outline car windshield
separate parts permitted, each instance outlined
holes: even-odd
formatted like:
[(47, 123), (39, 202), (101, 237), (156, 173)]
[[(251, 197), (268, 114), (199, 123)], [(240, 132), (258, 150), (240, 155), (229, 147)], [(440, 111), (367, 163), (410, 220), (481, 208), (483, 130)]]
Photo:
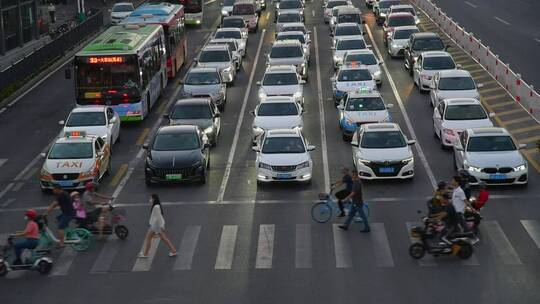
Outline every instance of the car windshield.
[(214, 38), (217, 39), (227, 39), (225, 38), (241, 39), (242, 37), (241, 32), (239, 31), (217, 31)]
[(356, 63), (364, 65), (373, 65), (377, 64), (377, 60), (374, 55), (375, 54), (355, 54), (353, 55), (347, 55), (345, 62), (346, 63)]
[(344, 6), (348, 5), (347, 1), (332, 1), (327, 3), (326, 8), (329, 9), (334, 8), (334, 7), (343, 5)]
[(473, 79), (470, 77), (443, 77), (445, 78), (440, 78), (438, 88), (440, 90), (472, 90), (476, 89), (475, 83)]
[(357, 13), (350, 13), (346, 14), (342, 14), (338, 15), (337, 23), (361, 23), (361, 19), (359, 14)]
[(116, 5), (112, 8), (112, 12), (130, 12), (134, 10), (133, 6), (131, 5)]
[(411, 15), (416, 15), (416, 13), (413, 7), (404, 7), (402, 8), (393, 8), (391, 9), (392, 13), (399, 12), (407, 12), (413, 14)]
[(219, 84), (220, 82), (220, 78), (218, 73), (214, 72), (189, 72), (184, 83), (184, 84), (189, 85), (206, 85)]
[(306, 30), (304, 26), (288, 25), (284, 25), (282, 28), (282, 32), (291, 31), (299, 31), (305, 34), (306, 32)]
[(305, 39), (304, 35), (298, 34), (288, 34), (286, 35), (278, 35), (277, 39), (278, 41), (283, 40), (297, 40), (303, 44), (305, 43)]
[(341, 70), (338, 76), (338, 81), (342, 82), (359, 81), (367, 81), (372, 80), (372, 76), (368, 69), (356, 69), (352, 70)]
[(468, 142), (467, 151), (472, 152), (485, 152), (508, 151), (512, 151), (516, 150), (516, 146), (510, 136), (481, 136), (479, 137), (471, 137)]
[(362, 35), (362, 32), (360, 27), (358, 26), (338, 26), (336, 29), (335, 36), (357, 35)]
[(285, 153), (305, 153), (305, 148), (302, 139), (299, 137), (270, 137), (265, 140), (263, 147), (262, 153), (270, 154)]
[(298, 83), (298, 79), (296, 74), (294, 73), (267, 73), (269, 74), (265, 74), (262, 84), (266, 86), (279, 85), (297, 85)]
[(89, 159), (93, 158), (93, 146), (91, 142), (85, 142), (81, 143), (55, 143), (52, 147), (50, 152), (47, 159)]
[(407, 26), (411, 25), (415, 25), (415, 20), (413, 16), (401, 16), (399, 17), (393, 17), (389, 18), (388, 22), (388, 26), (391, 27)]
[(233, 6), (233, 15), (254, 15), (254, 5), (248, 4), (238, 4)]
[(199, 105), (179, 105), (175, 106), (172, 113), (170, 117), (172, 119), (212, 119), (212, 113), (209, 105), (205, 104), (201, 104)]
[(153, 144), (152, 150), (157, 151), (174, 151), (195, 150), (200, 148), (199, 138), (197, 134), (193, 132), (194, 133), (159, 133), (156, 137)]
[(419, 30), (417, 29), (408, 29), (406, 30), (396, 30), (394, 34), (393, 39), (409, 39), (411, 34), (419, 32)]
[[(225, 18), (223, 21), (222, 28), (245, 28), (245, 23), (243, 19), (239, 18)], [(236, 0), (232, 0), (234, 1)]]
[(451, 57), (449, 56), (438, 56), (436, 57), (425, 57), (423, 60), (423, 69), (426, 70), (442, 70), (453, 69), (455, 68), (455, 64)]
[(93, 126), (102, 126), (106, 125), (106, 120), (104, 112), (81, 112), (77, 113), (72, 113), (69, 117), (65, 125), (67, 127)]
[(357, 39), (353, 40), (340, 40), (338, 41), (336, 46), (336, 50), (352, 50), (365, 49), (366, 47), (365, 41), (362, 39)]
[(300, 14), (292, 13), (288, 13), (286, 14), (279, 14), (277, 21), (279, 23), (302, 22), (302, 18)]
[(487, 115), (481, 105), (474, 104), (472, 105), (451, 105), (446, 107), (445, 114), (445, 120), (471, 120), (486, 119)]
[(362, 97), (358, 98), (357, 97), (353, 98), (348, 98), (345, 108), (346, 111), (376, 111), (387, 110), (381, 97)]
[(199, 58), (199, 62), (229, 62), (230, 60), (229, 54), (228, 52), (224, 50), (219, 50), (221, 51), (202, 51), (200, 56)]
[(388, 9), (393, 5), (397, 5), (401, 4), (400, 1), (380, 1), (379, 4), (379, 8), (382, 9)]
[(236, 45), (234, 42), (230, 41), (226, 42), (222, 41), (213, 41), (208, 44), (210, 45), (228, 45), (230, 50), (232, 51), (236, 51), (237, 50)]
[(378, 131), (376, 132), (365, 132), (362, 137), (361, 148), (376, 149), (396, 148), (405, 147), (407, 144), (401, 132), (399, 131)]
[(224, 0), (223, 2), (223, 6), (233, 6), (236, 0)]
[(287, 116), (294, 115), (294, 116), (298, 115), (298, 110), (295, 103), (289, 102), (291, 103), (283, 103), (263, 103), (259, 106), (257, 114), (259, 116)]
[(302, 8), (302, 2), (300, 1), (282, 1), (280, 2), (279, 3), (279, 9), (298, 9)]
[(270, 57), (273, 58), (290, 58), (301, 57), (303, 56), (302, 49), (301, 47), (297, 46), (281, 46), (279, 47), (273, 47), (271, 51)]
[(443, 50), (445, 47), (443, 41), (438, 37), (432, 37), (434, 38), (430, 38), (416, 39), (413, 44), (411, 48), (415, 51), (420, 51), (439, 50)]

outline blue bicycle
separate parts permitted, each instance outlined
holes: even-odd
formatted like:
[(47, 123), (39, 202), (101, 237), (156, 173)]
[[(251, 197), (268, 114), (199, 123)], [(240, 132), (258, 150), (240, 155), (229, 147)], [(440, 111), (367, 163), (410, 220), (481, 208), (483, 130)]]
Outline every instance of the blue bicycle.
[[(314, 221), (321, 223), (326, 223), (332, 218), (333, 214), (339, 212), (339, 207), (337, 203), (337, 199), (333, 196), (332, 191), (329, 193), (319, 193), (319, 201), (312, 206), (311, 211), (311, 215)], [(369, 217), (370, 212), (368, 204), (364, 201), (363, 207), (366, 217)], [(350, 202), (345, 202), (347, 212), (349, 212), (352, 205)], [(358, 216), (355, 216), (354, 221), (356, 222), (360, 222), (364, 221)]]

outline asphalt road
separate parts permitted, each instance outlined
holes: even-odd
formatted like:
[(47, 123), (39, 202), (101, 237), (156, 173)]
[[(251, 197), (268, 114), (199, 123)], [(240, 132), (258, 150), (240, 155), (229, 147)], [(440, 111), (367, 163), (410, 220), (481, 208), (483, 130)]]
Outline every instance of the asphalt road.
[[(307, 2), (306, 24), (312, 31), (311, 62), (307, 87), (304, 133), (309, 142), (317, 147), (312, 155), (315, 166), (311, 185), (272, 185), (258, 187), (255, 181), (254, 154), (250, 148), (251, 111), (258, 102), (256, 81), (261, 79), (266, 65), (264, 56), (273, 39), (272, 9), (263, 12), (259, 31), (249, 37), (247, 55), (234, 86), (228, 90), (228, 103), (222, 117), (222, 133), (217, 146), (212, 150), (210, 175), (205, 185), (145, 186), (141, 146), (161, 122), (160, 117), (170, 102), (175, 100), (179, 78), (172, 82), (148, 119), (143, 122), (122, 126), (122, 141), (114, 147), (113, 174), (102, 182), (101, 191), (117, 195), (116, 202), (126, 208), (131, 234), (127, 240), (119, 241), (112, 237), (106, 242), (97, 242), (89, 252), (74, 254), (68, 250), (54, 253), (55, 266), (50, 276), (24, 272), (11, 273), (0, 283), (0, 302), (5, 303), (65, 303), (57, 297), (61, 295), (71, 303), (111, 303), (120, 301), (136, 303), (354, 303), (361, 301), (368, 303), (540, 303), (540, 214), (536, 202), (540, 196), (536, 187), (540, 185), (538, 172), (530, 168), (530, 185), (525, 188), (503, 188), (491, 190), (492, 198), (485, 209), (480, 242), (472, 259), (465, 262), (452, 258), (426, 258), (420, 262), (412, 260), (407, 253), (409, 242), (407, 225), (419, 221), (416, 209), (424, 209), (434, 181), (450, 178), (453, 174), (451, 151), (442, 151), (432, 134), (430, 96), (418, 93), (400, 60), (382, 56), (389, 74), (383, 73), (382, 95), (387, 102), (395, 105), (391, 110), (392, 119), (399, 124), (409, 137), (419, 140), (415, 149), (415, 179), (408, 181), (364, 182), (365, 196), (371, 207), (372, 234), (360, 234), (358, 224), (347, 233), (336, 230), (337, 221), (326, 224), (313, 224), (309, 214), (313, 202), (329, 181), (325, 179), (325, 170), (333, 181), (338, 177), (340, 166), (352, 166), (350, 145), (341, 139), (329, 79), (333, 74), (328, 27), (322, 22), (321, 1)], [(74, 105), (73, 84), (64, 78), (60, 69), (0, 116), (0, 142), (4, 143), (0, 153), (0, 235), (22, 228), (22, 210), (29, 207), (43, 208), (53, 199), (39, 190), (37, 174), (42, 162), (39, 155), (60, 131), (59, 120), (64, 119)], [(137, 258), (146, 232), (149, 213), (148, 194), (157, 192), (165, 203), (166, 226), (172, 240), (180, 249), (178, 258), (168, 258), (163, 244), (147, 263)], [(188, 30), (190, 59), (208, 37), (219, 15), (220, 7), (215, 2), (206, 6), (204, 26)], [(370, 12), (365, 12), (374, 47), (385, 54), (381, 31)], [(363, 2), (356, 0), (354, 4), (363, 9)], [(328, 157), (327, 163), (322, 156), (326, 149)]]
[(538, 17), (538, 11), (540, 11), (540, 2), (533, 0), (517, 0), (513, 1), (497, 0), (436, 0), (437, 5), (445, 12), (468, 31), (473, 33), (492, 49), (494, 53), (499, 55), (503, 62), (510, 63), (511, 67), (516, 73), (520, 73), (526, 82), (540, 89), (540, 76), (537, 72), (540, 68), (538, 57), (540, 50), (540, 21)]

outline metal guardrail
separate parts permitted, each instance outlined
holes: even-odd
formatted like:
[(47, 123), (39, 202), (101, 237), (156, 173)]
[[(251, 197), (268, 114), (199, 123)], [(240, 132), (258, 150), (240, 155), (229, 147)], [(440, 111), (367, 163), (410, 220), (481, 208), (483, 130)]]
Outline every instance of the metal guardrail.
[(0, 91), (11, 86), (24, 81), (34, 74), (38, 73), (43, 69), (62, 56), (68, 51), (86, 39), (90, 35), (99, 30), (103, 25), (103, 12), (100, 10), (83, 22), (70, 30), (56, 37), (51, 41), (12, 65), (0, 72)]
[(512, 70), (509, 63), (503, 63), (498, 56), (491, 51), (489, 46), (484, 45), (480, 39), (476, 38), (472, 32), (468, 32), (438, 7), (429, 0), (410, 0), (425, 12), (436, 24), (468, 54), (474, 58), (495, 80), (511, 94), (515, 101), (519, 103), (533, 115), (538, 120), (540, 120), (540, 95), (533, 87), (522, 80), (521, 75)]

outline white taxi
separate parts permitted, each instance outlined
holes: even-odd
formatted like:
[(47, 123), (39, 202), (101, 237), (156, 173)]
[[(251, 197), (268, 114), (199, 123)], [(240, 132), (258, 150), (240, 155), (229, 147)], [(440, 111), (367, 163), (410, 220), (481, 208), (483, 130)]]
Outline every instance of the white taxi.
[(341, 66), (334, 76), (331, 78), (335, 102), (336, 106), (342, 98), (349, 92), (357, 91), (360, 89), (377, 90), (377, 86), (374, 77), (368, 68), (364, 65), (352, 64), (346, 64), (348, 65)]
[(84, 132), (89, 135), (96, 135), (102, 138), (110, 147), (120, 139), (120, 119), (118, 114), (111, 107), (105, 106), (88, 106), (86, 107), (78, 107), (73, 109), (66, 120), (59, 121), (60, 125), (64, 126), (60, 136), (63, 137), (65, 133), (75, 131)]
[(57, 139), (48, 152), (40, 154), (45, 160), (40, 173), (40, 186), (43, 191), (51, 190), (56, 186), (69, 190), (73, 190), (84, 189), (87, 182), (98, 182), (106, 175), (110, 172), (111, 162), (110, 151), (108, 143), (101, 137), (94, 135), (89, 135), (84, 132), (78, 131), (65, 132), (63, 137)]

